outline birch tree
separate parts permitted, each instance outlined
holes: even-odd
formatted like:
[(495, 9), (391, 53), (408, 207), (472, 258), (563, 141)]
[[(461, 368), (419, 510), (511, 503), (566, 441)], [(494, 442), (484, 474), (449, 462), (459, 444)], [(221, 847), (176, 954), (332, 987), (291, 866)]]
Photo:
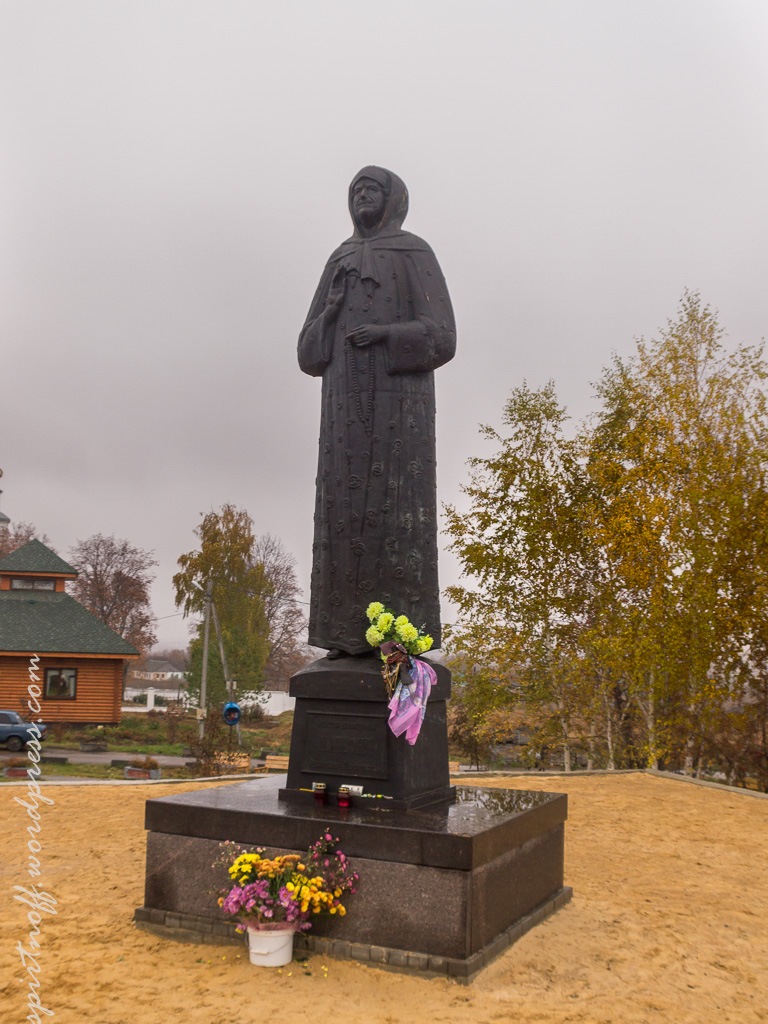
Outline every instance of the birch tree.
[[(634, 359), (615, 362), (605, 373), (598, 389), (604, 406), (583, 437), (595, 504), (592, 519), (596, 541), (605, 561), (604, 586), (609, 592), (600, 631), (612, 637), (632, 682), (632, 694), (645, 719), (648, 763), (658, 765), (660, 756), (681, 756), (690, 771), (703, 723), (744, 678), (743, 651), (750, 639), (749, 607), (759, 560), (755, 556), (755, 538), (762, 532), (755, 516), (765, 487), (765, 371), (761, 351), (744, 345), (727, 352), (716, 316), (695, 294), (685, 293), (676, 320), (653, 342), (638, 341)], [(731, 688), (712, 685), (715, 678), (729, 678)]]
[(447, 593), (460, 609), (460, 625), (450, 635), (451, 647), (497, 666), (515, 666), (529, 701), (550, 717), (567, 770), (570, 766), (575, 688), (569, 686), (562, 667), (573, 660), (578, 634), (584, 623), (588, 601), (590, 553), (584, 546), (581, 513), (588, 487), (575, 443), (564, 436), (565, 411), (558, 404), (552, 382), (537, 392), (524, 385), (514, 390), (504, 409), (504, 435), (487, 425), (480, 432), (497, 447), (491, 456), (470, 460), (470, 482), (463, 488), (470, 501), (468, 511), (461, 512), (451, 505), (446, 509), (447, 529), (469, 583), (449, 588)]

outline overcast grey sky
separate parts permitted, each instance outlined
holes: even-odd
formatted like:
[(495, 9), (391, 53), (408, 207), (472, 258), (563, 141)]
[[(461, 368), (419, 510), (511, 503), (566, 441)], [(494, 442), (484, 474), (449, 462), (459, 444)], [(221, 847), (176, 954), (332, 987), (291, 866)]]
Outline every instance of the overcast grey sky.
[[(554, 377), (561, 399), (577, 419), (593, 408), (592, 385), (614, 352), (629, 353), (637, 336), (653, 337), (675, 312), (685, 287), (701, 291), (734, 342), (758, 343), (768, 332), (765, 199), (768, 176), (768, 6), (765, 0), (528, 0), (396, 0), (364, 5), (343, 0), (18, 0), (0, 3), (0, 302), (3, 511), (46, 532), (60, 553), (92, 533), (114, 534), (155, 552), (160, 562), (153, 604), (158, 617), (175, 613), (170, 582), (179, 553), (192, 549), (199, 515), (228, 501), (249, 509), (258, 531), (276, 533), (296, 556), (303, 585), (309, 578), (320, 383), (298, 371), (295, 343), (326, 258), (351, 230), (345, 199), (350, 178), (366, 163), (388, 166), (406, 181), (412, 201), (405, 226), (432, 244), (448, 281), (458, 324), (458, 356), (437, 373), (439, 500), (458, 501), (467, 457), (484, 452), (477, 423), (499, 421), (506, 395), (525, 378), (534, 387)], [(187, 629), (181, 618), (162, 618), (161, 644), (186, 643)], [(457, 565), (444, 555), (442, 585), (456, 581)]]

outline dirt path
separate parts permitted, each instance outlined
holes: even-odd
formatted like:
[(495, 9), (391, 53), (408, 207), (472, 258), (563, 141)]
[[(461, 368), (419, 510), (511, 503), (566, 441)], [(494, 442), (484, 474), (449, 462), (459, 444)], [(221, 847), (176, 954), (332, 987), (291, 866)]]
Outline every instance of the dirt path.
[[(47, 788), (56, 803), (43, 809), (40, 887), (57, 899), (57, 916), (42, 915), (41, 998), (59, 1024), (305, 1024), (367, 1024), (588, 1022), (592, 1024), (704, 1024), (768, 1022), (768, 801), (646, 776), (489, 780), (488, 785), (568, 791), (570, 807), (566, 836), (566, 882), (576, 890), (572, 903), (527, 935), (466, 988), (445, 980), (410, 977), (319, 956), (278, 973), (250, 967), (244, 949), (168, 943), (134, 928), (132, 910), (143, 902), (144, 800), (172, 791), (160, 786)], [(24, 789), (5, 787), (0, 852), (4, 918), (0, 965), (0, 1004), (8, 1024), (27, 1019), (27, 981), (14, 946), (19, 939), (28, 945), (27, 908), (12, 900), (12, 886), (31, 884), (26, 872), (27, 813), (12, 801)], [(173, 786), (174, 793), (199, 786)]]

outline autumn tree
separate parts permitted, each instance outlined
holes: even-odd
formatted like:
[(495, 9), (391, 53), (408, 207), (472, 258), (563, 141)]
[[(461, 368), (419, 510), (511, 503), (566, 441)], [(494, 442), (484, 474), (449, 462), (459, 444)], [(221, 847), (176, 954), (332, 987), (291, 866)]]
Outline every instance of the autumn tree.
[[(764, 385), (766, 370), (761, 349), (741, 346), (726, 350), (716, 315), (694, 294), (685, 293), (677, 316), (653, 342), (638, 341), (633, 357), (614, 360), (597, 386), (602, 408), (570, 439), (563, 434), (564, 412), (557, 404), (552, 384), (538, 392), (518, 387), (505, 407), (505, 434), (484, 428), (497, 450), (490, 457), (472, 460), (466, 513), (448, 508), (448, 530), (469, 582), (448, 591), (460, 609), (450, 642), (477, 661), (513, 670), (526, 701), (542, 710), (541, 733), (557, 728), (567, 767), (569, 745), (574, 741), (609, 766), (662, 764), (702, 770), (704, 758), (730, 760), (732, 772), (768, 778), (768, 642), (765, 611), (768, 591), (768, 426)], [(749, 758), (733, 759), (739, 749), (751, 751)]]
[(252, 555), (253, 563), (262, 566), (269, 585), (264, 595), (265, 612), (269, 631), (269, 655), (265, 670), (266, 676), (272, 685), (286, 687), (291, 675), (306, 663), (307, 657), (302, 641), (307, 627), (306, 619), (300, 605), (302, 591), (297, 578), (295, 558), (284, 546), (279, 539), (269, 534), (265, 534), (255, 539)]
[(605, 373), (598, 389), (604, 405), (583, 437), (594, 501), (590, 526), (604, 565), (602, 614), (599, 627), (630, 682), (633, 699), (645, 719), (648, 763), (680, 758), (688, 769), (703, 742), (707, 722), (717, 719), (720, 707), (743, 687), (750, 673), (743, 657), (756, 634), (755, 593), (765, 575), (766, 432), (765, 371), (761, 351), (744, 345), (726, 352), (716, 315), (695, 294), (685, 293), (678, 316), (653, 342), (638, 341), (634, 358), (616, 361)]
[(529, 704), (538, 706), (541, 727), (557, 733), (566, 768), (570, 767), (572, 728), (580, 713), (578, 699), (581, 691), (568, 684), (588, 606), (592, 553), (585, 541), (581, 517), (587, 494), (587, 484), (575, 442), (564, 435), (565, 410), (557, 403), (553, 382), (536, 392), (524, 385), (514, 390), (503, 411), (504, 434), (486, 425), (480, 432), (496, 446), (490, 457), (470, 459), (470, 482), (463, 488), (469, 499), (469, 510), (461, 512), (451, 505), (446, 510), (451, 545), (473, 585), (451, 586), (447, 592), (460, 610), (460, 623), (449, 635), (450, 648), (469, 656), (475, 663), (515, 670)]
[(509, 678), (493, 666), (480, 662), (472, 662), (467, 655), (455, 655), (448, 663), (452, 674), (452, 690), (447, 712), (447, 719), (449, 740), (470, 762), (478, 767), (492, 759), (492, 749), (494, 745), (510, 738), (517, 729), (526, 724), (524, 706), (515, 687), (510, 684)]
[(94, 615), (142, 652), (146, 652), (156, 643), (155, 620), (150, 603), (150, 588), (155, 576), (151, 571), (157, 564), (152, 553), (131, 545), (127, 540), (97, 534), (85, 540), (77, 542), (70, 551), (69, 561), (78, 571), (78, 577), (71, 585), (72, 595)]
[[(178, 560), (180, 571), (173, 576), (177, 604), (186, 614), (204, 612), (206, 588), (210, 582), (212, 598), (217, 610), (228, 669), (241, 691), (257, 691), (262, 687), (264, 667), (269, 653), (268, 624), (265, 608), (265, 597), (271, 589), (263, 567), (253, 562), (254, 537), (252, 520), (247, 512), (225, 503), (220, 512), (207, 513), (195, 530), (200, 543), (199, 549), (181, 555)], [(209, 707), (226, 699), (226, 686), (212, 623), (209, 652), (206, 701)], [(194, 628), (196, 635), (190, 646), (190, 693), (199, 693), (202, 674), (203, 624), (201, 620)]]
[[(218, 512), (207, 513), (195, 531), (200, 540), (200, 548), (179, 557), (180, 571), (173, 577), (177, 603), (186, 614), (203, 612), (205, 587), (210, 582), (223, 636), (228, 670), (241, 690), (255, 691), (261, 688), (267, 672), (273, 679), (290, 673), (292, 667), (301, 663), (299, 638), (306, 625), (298, 603), (300, 591), (296, 577), (294, 560), (278, 539), (267, 535), (256, 538), (248, 512), (227, 504)], [(224, 681), (215, 637), (209, 652), (209, 704), (224, 698)], [(200, 624), (190, 650), (191, 691), (199, 687), (202, 664), (202, 628)]]
[(4, 557), (16, 550), (31, 540), (36, 539), (50, 548), (51, 543), (48, 537), (43, 533), (38, 532), (37, 528), (28, 522), (20, 522), (0, 525), (0, 557)]

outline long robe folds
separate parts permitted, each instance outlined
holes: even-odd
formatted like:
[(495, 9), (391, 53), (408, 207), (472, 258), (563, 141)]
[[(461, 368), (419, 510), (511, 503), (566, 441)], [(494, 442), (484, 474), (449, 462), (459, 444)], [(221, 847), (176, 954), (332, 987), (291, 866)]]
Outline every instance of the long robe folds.
[[(386, 193), (386, 209), (379, 223), (369, 231), (356, 221), (354, 235), (330, 256), (299, 339), (299, 365), (305, 373), (322, 377), (322, 400), (314, 534), (309, 643), (325, 649), (337, 648), (352, 655), (371, 650), (365, 640), (367, 604), (378, 600), (426, 630), (440, 647), (436, 496), (434, 370), (455, 355), (455, 326), (449, 295), (435, 255), (425, 241), (399, 228), (407, 210), (407, 191), (398, 176), (379, 168), (364, 168), (349, 186), (366, 177), (382, 183)], [(357, 348), (345, 336), (363, 324), (387, 326), (387, 340)], [(345, 297), (336, 317), (329, 322), (323, 316), (331, 286), (342, 267)]]

